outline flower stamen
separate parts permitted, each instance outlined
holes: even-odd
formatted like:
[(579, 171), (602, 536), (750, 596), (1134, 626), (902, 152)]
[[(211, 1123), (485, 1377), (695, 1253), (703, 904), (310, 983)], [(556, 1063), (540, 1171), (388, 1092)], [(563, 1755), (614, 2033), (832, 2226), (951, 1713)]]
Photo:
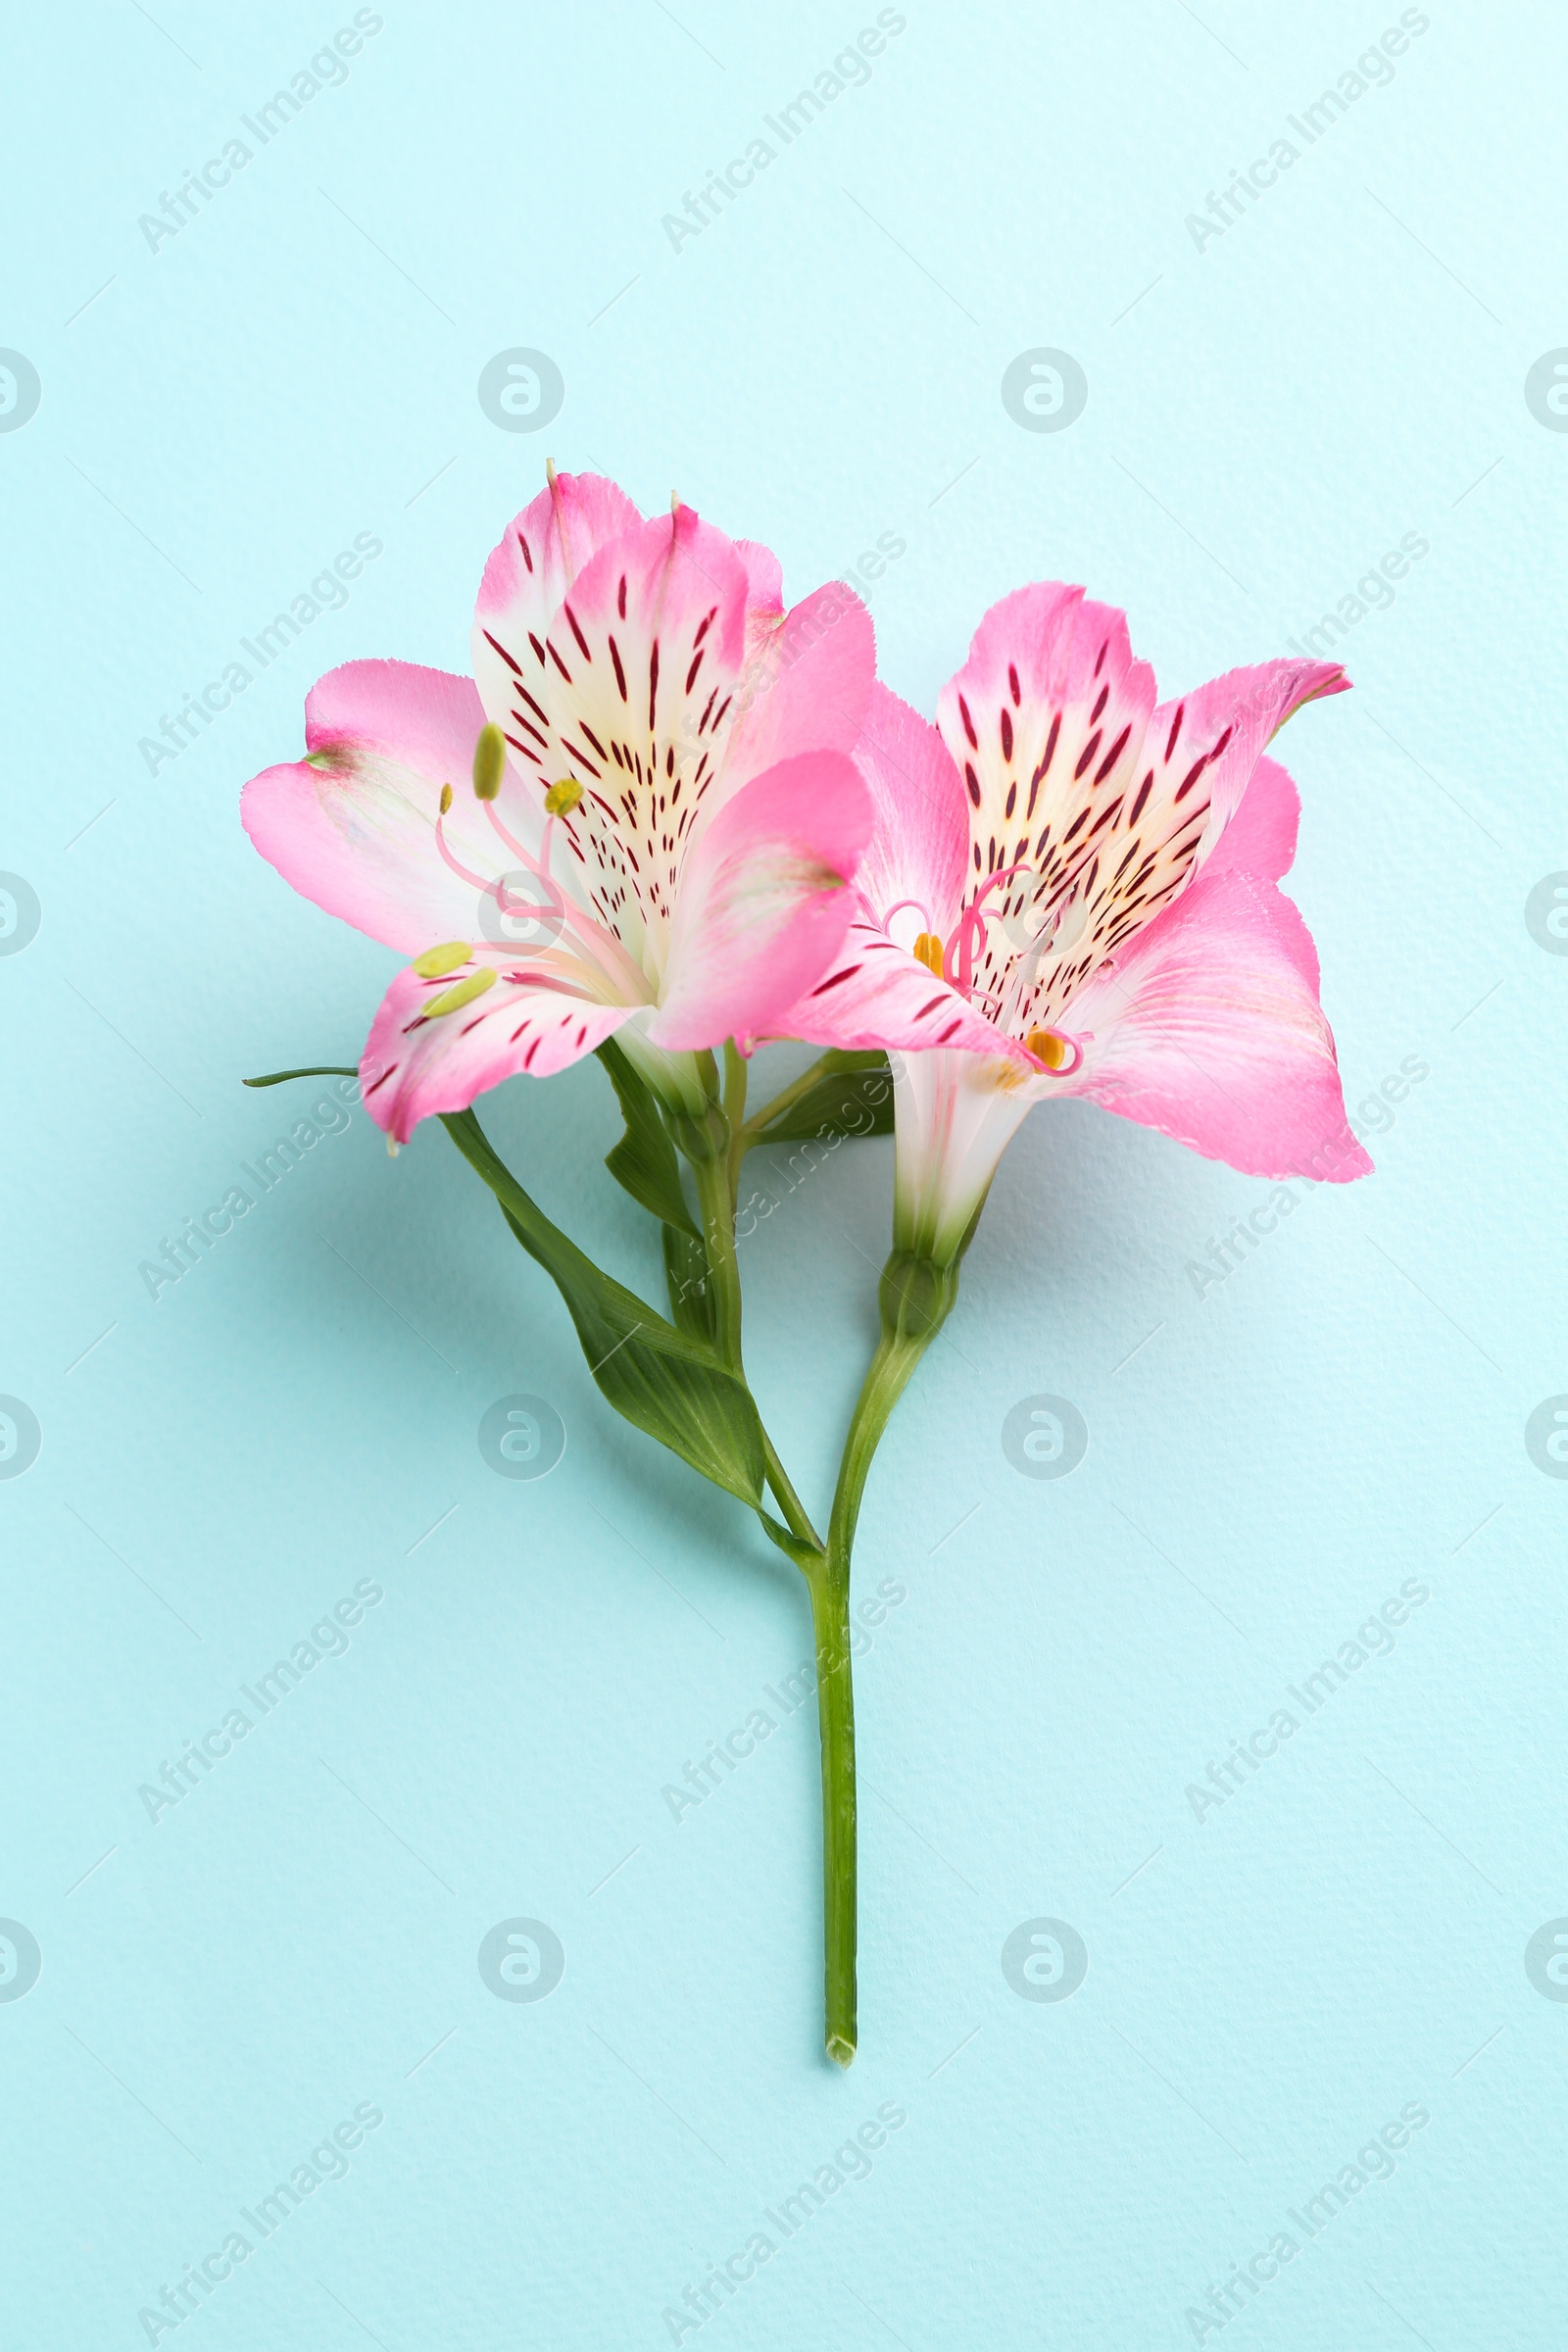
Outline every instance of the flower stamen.
[(480, 730), (475, 743), (472, 763), (472, 784), (476, 798), (486, 804), (493, 803), (499, 795), (506, 767), (506, 745), (501, 729), (492, 722), (487, 722)]
[(1084, 1058), (1083, 1048), (1077, 1040), (1052, 1028), (1038, 1027), (1030, 1030), (1024, 1041), (1027, 1050), (1054, 1074), (1067, 1077), (1075, 1074), (1082, 1065)]
[(485, 966), (460, 981), (422, 1008), (427, 1020), (462, 1008), (491, 988), (499, 977), (494, 966)]
[(428, 979), (441, 978), (470, 959), (471, 950), (469, 943), (462, 940), (431, 947), (413, 961), (412, 969), (417, 977)]

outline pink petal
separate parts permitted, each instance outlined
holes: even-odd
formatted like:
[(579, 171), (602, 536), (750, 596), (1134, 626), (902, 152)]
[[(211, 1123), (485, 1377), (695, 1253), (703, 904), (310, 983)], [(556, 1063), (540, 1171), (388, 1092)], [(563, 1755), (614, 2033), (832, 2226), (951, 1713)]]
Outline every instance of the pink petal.
[(865, 719), (875, 673), (875, 638), (870, 616), (860, 600), (842, 582), (829, 582), (797, 604), (750, 654), (738, 696), (730, 770), (737, 775), (757, 775), (781, 760), (817, 748), (853, 752)]
[(1213, 853), (1223, 830), (1238, 809), (1261, 755), (1274, 734), (1306, 702), (1348, 691), (1350, 684), (1340, 664), (1305, 661), (1280, 661), (1228, 672), (1188, 695), (1163, 704), (1154, 713), (1149, 731), (1150, 757), (1142, 765), (1152, 779), (1150, 808), (1181, 811), (1184, 825), (1205, 805), (1210, 814), (1196, 861), (1200, 867)]
[(662, 951), (682, 859), (700, 818), (728, 790), (727, 752), (735, 696), (744, 659), (748, 574), (732, 543), (684, 506), (605, 543), (577, 578), (542, 635), (535, 629), (509, 645), (479, 616), (473, 638), (476, 670), (487, 710), (512, 744), (518, 767), (544, 786), (569, 776), (585, 788), (579, 806), (561, 818), (568, 873), (575, 860), (578, 893), (635, 956), (651, 938), (655, 963)]
[(736, 552), (746, 570), (748, 581), (748, 623), (747, 654), (749, 659), (773, 631), (783, 616), (782, 570), (778, 558), (762, 544), (746, 540), (734, 542)]
[(1149, 842), (1136, 783), (1155, 693), (1152, 671), (1132, 657), (1125, 616), (1111, 607), (1084, 602), (1081, 590), (1050, 583), (1022, 589), (991, 610), (975, 634), (968, 662), (939, 697), (938, 725), (963, 775), (969, 807), (971, 890), (1004, 870), (1012, 877), (988, 900), (990, 915), (976, 945), (975, 986), (995, 1006), (1006, 1002), (1017, 958), (1044, 933), (1022, 1024), (1054, 1025), (1087, 969), (1108, 953), (1118, 920), (1145, 921), (1158, 881), (1159, 845)]
[(767, 1034), (847, 1050), (915, 1051), (948, 1047), (1011, 1062), (1024, 1074), (1035, 1075), (1038, 1066), (1022, 1046), (996, 1028), (955, 989), (873, 924), (857, 920), (823, 978), (779, 1016)]
[[(1218, 859), (1115, 959), (1093, 975), (1072, 1004), (1067, 1025), (1085, 1046), (1085, 1064), (1059, 1091), (1079, 1094), (1249, 1174), (1347, 1182), (1370, 1171), (1372, 1162), (1348, 1128), (1332, 1032), (1319, 1004), (1319, 961), (1298, 908), (1263, 875)], [(1278, 854), (1283, 796), (1270, 784), (1271, 807), (1263, 831)]]
[(916, 929), (928, 929), (946, 938), (957, 916), (967, 877), (969, 847), (968, 804), (962, 780), (937, 729), (878, 681), (874, 686), (856, 757), (870, 791), (874, 814), (872, 837), (857, 877), (861, 897), (878, 924), (902, 902), (912, 902), (924, 919), (898, 935), (912, 938)]
[(526, 966), (505, 966), (486, 992), (458, 1009), (426, 1018), (420, 1011), (471, 973), (497, 960), (486, 956), (433, 981), (407, 967), (393, 980), (375, 1016), (360, 1065), (363, 1099), (373, 1119), (397, 1142), (406, 1143), (418, 1121), (436, 1113), (466, 1109), (477, 1096), (516, 1074), (551, 1075), (584, 1057), (632, 1015), (634, 1007), (592, 1001), (564, 991), (530, 983)]
[[(543, 636), (573, 581), (605, 543), (636, 528), (643, 518), (635, 506), (612, 482), (596, 475), (560, 474), (514, 520), (487, 561), (477, 602), (476, 656), (481, 627), (488, 626), (503, 643), (524, 645), (530, 631)], [(497, 658), (486, 644), (490, 661)]]
[(1035, 1067), (1021, 1048), (1003, 1036), (952, 987), (909, 952), (909, 944), (924, 930), (946, 939), (962, 900), (968, 851), (967, 802), (962, 783), (937, 730), (878, 682), (855, 759), (871, 796), (874, 828), (856, 879), (864, 917), (852, 924), (839, 954), (823, 976), (782, 1016), (776, 1034), (847, 1050), (918, 1050), (947, 1045)]
[(450, 870), (439, 855), (434, 831), (442, 784), (452, 782), (456, 799), (446, 829), (461, 862), (487, 878), (515, 861), (496, 855), (497, 840), (470, 790), (473, 746), (485, 714), (468, 679), (399, 662), (368, 661), (349, 663), (319, 679), (306, 700), (306, 737), (313, 759), (275, 766), (251, 779), (242, 792), (241, 817), (257, 849), (302, 896), (403, 954), (414, 954), (445, 940), (478, 935), (481, 893)]
[(662, 770), (666, 749), (678, 741), (677, 760), (699, 738), (698, 716), (709, 707), (704, 736), (715, 725), (714, 709), (733, 689), (743, 656), (749, 578), (734, 545), (686, 507), (606, 536), (547, 612), (532, 591), (503, 607), (492, 601), (489, 583), (507, 551), (507, 542), (493, 554), (471, 632), (475, 674), (487, 713), (547, 784), (567, 772), (614, 787), (636, 758)]
[(651, 1042), (670, 1051), (710, 1047), (728, 1038), (776, 1033), (777, 1016), (821, 973), (839, 947), (857, 907), (852, 881), (872, 825), (869, 796), (858, 768), (843, 753), (824, 751), (787, 760), (745, 785), (703, 832), (682, 870), (660, 1006), (647, 1031)]
[(1087, 843), (1097, 825), (1070, 830), (1081, 810), (1099, 814), (1120, 801), (1132, 781), (1154, 702), (1153, 672), (1131, 655), (1125, 615), (1114, 608), (1083, 601), (1083, 590), (1046, 582), (1019, 590), (991, 609), (974, 634), (968, 661), (939, 696), (937, 724), (967, 785), (975, 872), (986, 873), (1027, 858), (1037, 864), (1053, 845)]
[(1275, 881), (1281, 879), (1294, 862), (1300, 810), (1299, 797), (1293, 780), (1282, 766), (1266, 756), (1259, 760), (1239, 806), (1203, 865), (1205, 871), (1216, 872), (1233, 866)]

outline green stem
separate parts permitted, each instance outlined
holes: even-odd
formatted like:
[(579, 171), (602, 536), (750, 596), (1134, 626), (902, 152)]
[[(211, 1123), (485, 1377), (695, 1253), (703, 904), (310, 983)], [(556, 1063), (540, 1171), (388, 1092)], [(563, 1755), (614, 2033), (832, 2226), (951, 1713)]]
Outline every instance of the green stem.
[(820, 1570), (808, 1570), (816, 1645), (823, 1805), (825, 2038), (828, 2054), (842, 2067), (851, 2064), (857, 2044), (857, 1813), (853, 1688), (849, 1612), (853, 1546), (864, 1487), (877, 1446), (901, 1395), (956, 1298), (957, 1264), (942, 1267), (896, 1250), (887, 1262), (878, 1291), (883, 1331), (854, 1410), (840, 1465), (826, 1551)]
[(854, 1707), (847, 1571), (841, 1578), (826, 1564), (807, 1574), (812, 1608), (822, 1767), (824, 1951), (824, 2036), (827, 2055), (843, 2069), (852, 2064), (858, 2044), (857, 1994), (857, 1883), (858, 1863)]
[[(682, 1137), (695, 1181), (703, 1240), (717, 1311), (715, 1342), (722, 1362), (739, 1377), (744, 1378), (742, 1344), (742, 1296), (734, 1234), (735, 1185), (740, 1163), (739, 1140), (746, 1089), (746, 1065), (733, 1047), (726, 1047), (726, 1107), (730, 1120), (728, 1145), (704, 1153), (689, 1147), (700, 1139)], [(820, 1554), (822, 1544), (787, 1474), (765, 1428), (762, 1434), (765, 1475), (791, 1534)]]
[(715, 1344), (721, 1359), (731, 1371), (742, 1374), (742, 1298), (734, 1241), (734, 1207), (730, 1187), (728, 1150), (705, 1157), (691, 1156), (699, 1208), (699, 1219), (716, 1308)]
[(730, 1139), (727, 1160), (731, 1215), (733, 1220), (741, 1165), (747, 1146), (745, 1139), (745, 1111), (748, 1082), (748, 1063), (731, 1039), (724, 1046), (725, 1073), (723, 1103), (730, 1130)]
[(830, 1055), (824, 1054), (794, 1081), (781, 1090), (739, 1133), (739, 1155), (765, 1138), (765, 1129), (814, 1086), (823, 1075)]

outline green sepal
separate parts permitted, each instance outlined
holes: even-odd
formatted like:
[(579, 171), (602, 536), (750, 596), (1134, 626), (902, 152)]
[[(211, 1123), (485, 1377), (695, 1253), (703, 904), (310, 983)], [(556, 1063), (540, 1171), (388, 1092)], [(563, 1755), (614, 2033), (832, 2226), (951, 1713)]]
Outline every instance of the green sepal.
[(698, 1231), (685, 1201), (675, 1148), (662, 1118), (656, 1099), (620, 1046), (612, 1037), (596, 1050), (612, 1080), (625, 1124), (625, 1134), (606, 1157), (606, 1167), (631, 1197), (666, 1225), (676, 1227), (698, 1240)]
[(718, 1325), (716, 1297), (703, 1241), (694, 1234), (665, 1223), (662, 1229), (666, 1279), (673, 1321), (678, 1328), (710, 1348), (716, 1345)]
[(358, 1078), (359, 1072), (356, 1067), (328, 1067), (294, 1069), (242, 1080), (242, 1084), (250, 1088), (266, 1088), (294, 1079), (328, 1075)]
[(705, 1477), (754, 1507), (760, 1503), (765, 1472), (762, 1432), (757, 1408), (743, 1381), (719, 1365), (707, 1346), (664, 1321), (654, 1308), (598, 1268), (543, 1212), (500, 1160), (470, 1110), (441, 1117), (456, 1145), (494, 1192), (514, 1237), (553, 1278), (570, 1314), (592, 1375), (607, 1399), (622, 1416), (674, 1451)]
[[(957, 1299), (960, 1280), (960, 1255), (942, 1265), (914, 1252), (895, 1248), (888, 1257), (879, 1280), (879, 1307), (882, 1330), (888, 1342), (924, 1348), (935, 1338)], [(972, 1223), (964, 1247), (974, 1230)]]
[(894, 1089), (887, 1056), (883, 1051), (842, 1052), (834, 1050), (823, 1054), (821, 1074), (809, 1088), (786, 1106), (775, 1123), (768, 1123), (765, 1109), (748, 1131), (753, 1144), (814, 1140), (826, 1135), (855, 1136), (891, 1135), (894, 1131)]

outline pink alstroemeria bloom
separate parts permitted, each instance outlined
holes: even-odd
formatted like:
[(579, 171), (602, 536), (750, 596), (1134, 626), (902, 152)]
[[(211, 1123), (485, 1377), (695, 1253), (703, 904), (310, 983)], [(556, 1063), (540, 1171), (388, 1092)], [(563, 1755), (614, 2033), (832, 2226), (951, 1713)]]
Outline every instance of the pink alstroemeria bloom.
[(302, 895), (415, 960), (389, 986), (361, 1060), (366, 1104), (396, 1143), (430, 1113), (459, 1110), (511, 1075), (556, 1073), (614, 1035), (671, 1108), (697, 1109), (705, 1099), (697, 1054), (729, 1039), (766, 1032), (838, 952), (856, 905), (850, 884), (871, 827), (870, 798), (853, 760), (875, 673), (871, 621), (856, 597), (832, 583), (785, 612), (777, 559), (756, 544), (731, 541), (685, 506), (649, 520), (607, 479), (560, 474), (513, 523), (485, 565), (472, 636), (475, 680), (393, 662), (354, 662), (320, 679), (306, 701), (308, 756), (256, 776), (243, 793), (242, 817), (256, 847)]
[(1348, 1181), (1372, 1165), (1348, 1129), (1332, 1033), (1320, 1006), (1318, 959), (1304, 922), (1275, 885), (1294, 859), (1299, 802), (1289, 775), (1262, 753), (1274, 733), (1302, 703), (1348, 686), (1338, 665), (1300, 661), (1237, 670), (1158, 707), (1152, 669), (1132, 657), (1124, 614), (1055, 582), (1022, 589), (991, 609), (974, 636), (966, 664), (940, 695), (936, 727), (879, 685), (858, 756), (877, 807), (876, 830), (857, 880), (860, 908), (836, 963), (790, 1012), (785, 1033), (833, 1047), (893, 1049), (896, 1074), (896, 1247), (946, 1265), (962, 1248), (1007, 1143), (1035, 1102), (1079, 1095), (1250, 1174)]

